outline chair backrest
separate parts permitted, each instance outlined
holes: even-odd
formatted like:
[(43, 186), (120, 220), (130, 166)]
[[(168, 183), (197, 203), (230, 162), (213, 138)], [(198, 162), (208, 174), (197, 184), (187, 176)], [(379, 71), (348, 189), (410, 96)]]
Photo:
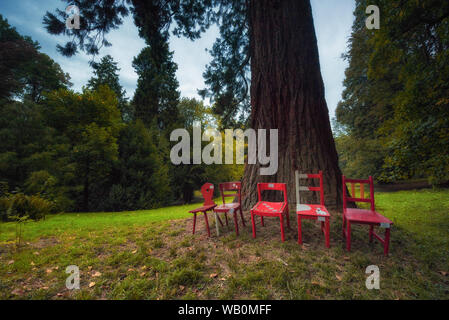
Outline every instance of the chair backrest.
[[(323, 174), (320, 170), (318, 174), (301, 174), (300, 175), (298, 171), (295, 171), (296, 189), (296, 197), (297, 205), (300, 204), (299, 192), (302, 191), (309, 191), (320, 192), (320, 203), (323, 207), (324, 205), (324, 197), (323, 178)], [(319, 179), (319, 187), (303, 186), (299, 186), (299, 180), (301, 179)]]
[(284, 183), (259, 183), (257, 184), (258, 192), (258, 201), (262, 201), (261, 192), (265, 190), (272, 190), (279, 191), (283, 192), (283, 196), (285, 204), (286, 203), (288, 203), (287, 196), (287, 191), (286, 184)]
[(215, 203), (213, 200), (214, 189), (214, 185), (211, 183), (205, 183), (201, 188), (201, 192), (203, 196), (204, 200), (204, 204), (205, 206), (210, 205), (214, 205)]
[[(227, 182), (223, 183), (219, 184), (220, 191), (222, 198), (223, 204), (225, 204), (225, 198), (228, 197), (238, 197), (238, 200), (240, 204), (241, 202), (241, 182)], [(225, 193), (225, 191), (236, 191), (236, 193), (228, 194)]]
[[(370, 203), (370, 207), (373, 212), (375, 210), (374, 189), (373, 178), (369, 175), (369, 179), (365, 180), (361, 179), (348, 179), (343, 174), (342, 178), (343, 194), (343, 208), (346, 209), (348, 201), (353, 202), (361, 202)], [(364, 197), (364, 184), (369, 184), (370, 192), (370, 198), (368, 199)], [(360, 184), (360, 196), (361, 197), (357, 198), (355, 192), (355, 184)], [(351, 183), (351, 196), (347, 195), (346, 183)]]

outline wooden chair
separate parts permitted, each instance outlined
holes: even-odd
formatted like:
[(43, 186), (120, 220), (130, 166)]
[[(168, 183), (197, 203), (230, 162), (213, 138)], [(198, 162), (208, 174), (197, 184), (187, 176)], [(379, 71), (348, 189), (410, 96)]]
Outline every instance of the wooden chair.
[[(370, 226), (369, 233), (369, 240), (371, 243), (374, 237), (384, 245), (384, 255), (387, 256), (389, 251), (390, 232), (393, 222), (375, 211), (374, 189), (373, 178), (370, 176), (368, 180), (354, 179), (348, 179), (344, 176), (342, 176), (343, 194), (343, 225), (342, 229), (343, 237), (346, 237), (347, 251), (350, 251), (351, 247), (351, 228), (352, 224), (365, 224)], [(370, 203), (370, 209), (347, 208), (347, 201), (354, 202), (361, 202)], [(374, 226), (379, 226), (385, 229), (385, 237), (382, 238), (374, 232)], [(363, 184), (369, 184), (370, 192), (370, 198), (368, 199), (364, 198)], [(360, 198), (356, 198), (354, 184), (357, 183), (361, 184), (361, 194)], [(346, 183), (351, 183), (352, 194), (350, 198), (346, 192)]]
[[(261, 223), (264, 227), (264, 217), (280, 217), (281, 238), (283, 242), (285, 241), (284, 226), (284, 215), (287, 220), (287, 225), (290, 229), (289, 212), (288, 205), (286, 184), (282, 183), (258, 183), (257, 187), (258, 191), (258, 201), (256, 205), (251, 209), (251, 218), (252, 222), (253, 238), (256, 238), (256, 230), (254, 218), (255, 215), (259, 215), (261, 218)], [(275, 190), (283, 192), (283, 202), (274, 202), (262, 201), (261, 192), (265, 190)]]
[[(321, 222), (321, 229), (324, 234), (326, 247), (329, 248), (330, 246), (330, 215), (324, 204), (323, 175), (322, 171), (319, 171), (319, 174), (300, 174), (295, 170), (296, 190), (297, 211), (298, 227), (298, 243), (302, 245), (302, 219), (306, 219), (317, 220)], [(320, 205), (312, 204), (300, 204), (299, 191), (309, 191), (320, 192)], [(319, 179), (319, 187), (301, 186), (299, 184), (299, 179)]]
[[(228, 182), (219, 184), (220, 191), (222, 198), (223, 204), (215, 207), (214, 212), (219, 213), (225, 213), (226, 225), (228, 225), (227, 212), (233, 214), (236, 234), (237, 236), (239, 235), (238, 222), (238, 218), (237, 213), (240, 212), (240, 216), (242, 221), (243, 226), (245, 226), (245, 222), (242, 211), (241, 206), (241, 182)], [(227, 197), (238, 198), (238, 202), (229, 203), (225, 203), (225, 198)], [(225, 191), (235, 191), (235, 193), (230, 194), (226, 194)]]
[(209, 238), (210, 236), (210, 230), (208, 222), (207, 213), (209, 211), (211, 211), (217, 206), (213, 200), (214, 186), (213, 184), (209, 183), (205, 183), (201, 188), (201, 192), (203, 196), (204, 200), (203, 206), (200, 207), (193, 210), (189, 211), (189, 213), (193, 213), (194, 217), (193, 218), (193, 232), (191, 233), (195, 234), (195, 230), (196, 224), (197, 213), (203, 213), (208, 233)]

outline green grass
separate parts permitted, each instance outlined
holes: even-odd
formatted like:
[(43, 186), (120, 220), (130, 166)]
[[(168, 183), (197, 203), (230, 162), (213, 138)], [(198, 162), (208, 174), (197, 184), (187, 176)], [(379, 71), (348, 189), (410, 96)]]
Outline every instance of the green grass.
[[(257, 223), (258, 239), (252, 239), (248, 213), (246, 215), (247, 227), (240, 226), (241, 234), (236, 238), (232, 220), (220, 237), (215, 236), (213, 217), (209, 215), (213, 238), (207, 238), (203, 218), (199, 217), (196, 235), (191, 234), (191, 214), (187, 212), (199, 204), (120, 213), (71, 213), (48, 216), (44, 221), (26, 223), (24, 227), (24, 246), (17, 251), (14, 244), (16, 225), (12, 223), (0, 223), (0, 298), (9, 299), (267, 299), (449, 299), (449, 190), (421, 190), (384, 193), (376, 193), (376, 208), (393, 221), (390, 257), (384, 257), (381, 244), (368, 242), (367, 227), (354, 225), (352, 251), (346, 253), (341, 235), (341, 213), (332, 212), (331, 231), (331, 249), (326, 249), (317, 224), (313, 222), (304, 222), (303, 227), (304, 246), (296, 244), (296, 225), (294, 213), (291, 212), (292, 230), (288, 231), (285, 244), (280, 241), (279, 224), (275, 219), (266, 219), (265, 229)], [(80, 267), (81, 290), (69, 290), (65, 289), (66, 266), (73, 264)], [(367, 290), (365, 268), (372, 264), (378, 265), (381, 273), (381, 290)]]

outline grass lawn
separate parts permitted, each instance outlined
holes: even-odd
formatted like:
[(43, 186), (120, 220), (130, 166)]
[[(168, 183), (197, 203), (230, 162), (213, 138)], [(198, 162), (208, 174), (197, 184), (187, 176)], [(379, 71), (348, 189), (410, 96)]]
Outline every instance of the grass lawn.
[[(378, 242), (368, 243), (368, 227), (357, 225), (353, 227), (352, 252), (346, 252), (341, 234), (341, 213), (332, 211), (331, 230), (331, 249), (326, 249), (317, 222), (303, 222), (304, 246), (297, 245), (296, 216), (291, 212), (292, 230), (287, 232), (285, 244), (280, 241), (279, 220), (266, 218), (265, 228), (257, 218), (258, 238), (252, 240), (249, 213), (245, 213), (247, 224), (237, 239), (232, 224), (217, 237), (214, 230), (212, 215), (209, 215), (213, 237), (208, 240), (202, 216), (198, 221), (196, 234), (191, 236), (192, 220), (188, 211), (196, 204), (150, 210), (115, 213), (71, 213), (48, 216), (44, 221), (25, 223), (23, 236), (24, 246), (19, 250), (15, 249), (15, 223), (0, 223), (0, 299), (245, 299), (449, 299), (449, 190), (421, 190), (376, 193), (377, 209), (393, 221), (390, 256), (384, 258), (382, 246)], [(65, 286), (66, 277), (65, 268), (69, 265), (79, 265), (81, 285), (80, 290), (68, 290)], [(380, 290), (367, 290), (365, 268), (370, 265), (377, 265), (380, 269)]]

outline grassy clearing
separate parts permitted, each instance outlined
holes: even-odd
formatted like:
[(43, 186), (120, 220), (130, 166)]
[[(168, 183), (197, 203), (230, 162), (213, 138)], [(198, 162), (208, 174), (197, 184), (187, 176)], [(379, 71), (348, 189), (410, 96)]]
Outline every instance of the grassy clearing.
[[(237, 239), (231, 223), (220, 237), (207, 238), (202, 216), (198, 222), (197, 235), (191, 236), (192, 221), (187, 211), (196, 206), (192, 205), (142, 211), (114, 213), (63, 214), (48, 217), (45, 221), (26, 223), (24, 230), (25, 245), (20, 251), (14, 250), (15, 225), (11, 223), (0, 224), (0, 298), (9, 299), (266, 299), (449, 299), (449, 233), (449, 190), (421, 190), (375, 194), (378, 210), (394, 221), (390, 257), (384, 258), (382, 248), (378, 243), (369, 244), (367, 226), (354, 226), (352, 252), (346, 253), (341, 235), (341, 214), (334, 211), (331, 223), (331, 249), (326, 249), (317, 223), (305, 222), (303, 228), (304, 246), (296, 244), (296, 217), (291, 213), (292, 230), (287, 232), (286, 242), (281, 244), (278, 220), (265, 218), (266, 228), (257, 223), (258, 239), (252, 239), (248, 213), (244, 214), (248, 225), (241, 229), (241, 234)], [(365, 268), (372, 264), (378, 265), (381, 273), (381, 290), (367, 290), (365, 286)], [(70, 291), (65, 288), (66, 266), (73, 264), (80, 267), (81, 289)], [(214, 219), (210, 219), (212, 229)]]

